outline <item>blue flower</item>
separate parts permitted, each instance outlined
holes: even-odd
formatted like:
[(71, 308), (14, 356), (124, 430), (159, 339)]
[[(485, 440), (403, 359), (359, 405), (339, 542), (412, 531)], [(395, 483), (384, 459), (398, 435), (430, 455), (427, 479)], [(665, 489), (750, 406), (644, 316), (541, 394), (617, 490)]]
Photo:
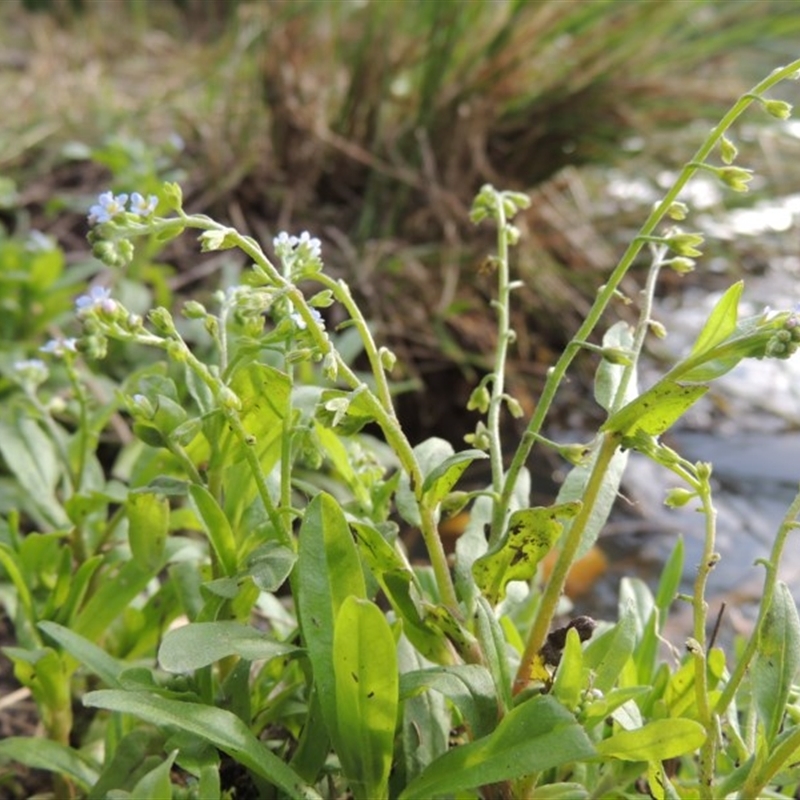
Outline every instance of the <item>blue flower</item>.
[[(293, 312), (289, 317), (299, 330), (306, 330), (307, 326), (305, 319), (301, 316), (299, 312)], [(324, 319), (316, 308), (310, 308), (311, 314), (317, 325), (321, 330), (325, 329)]]
[(88, 220), (91, 225), (99, 224), (107, 222), (116, 216), (126, 211), (126, 205), (128, 198), (127, 194), (114, 195), (110, 190), (100, 195), (96, 204), (92, 205), (89, 211)]
[(151, 216), (154, 212), (158, 203), (158, 198), (154, 195), (148, 195), (146, 199), (139, 192), (134, 192), (131, 196), (131, 205), (130, 212), (144, 218)]
[(86, 314), (96, 309), (103, 310), (110, 313), (116, 310), (116, 302), (111, 298), (109, 288), (98, 286), (93, 286), (90, 290), (88, 294), (82, 295), (76, 299), (75, 304), (76, 310), (82, 314)]
[(74, 338), (67, 338), (59, 337), (50, 340), (43, 346), (39, 348), (40, 352), (54, 355), (58, 357), (62, 357), (68, 352), (74, 353), (77, 352), (77, 340)]

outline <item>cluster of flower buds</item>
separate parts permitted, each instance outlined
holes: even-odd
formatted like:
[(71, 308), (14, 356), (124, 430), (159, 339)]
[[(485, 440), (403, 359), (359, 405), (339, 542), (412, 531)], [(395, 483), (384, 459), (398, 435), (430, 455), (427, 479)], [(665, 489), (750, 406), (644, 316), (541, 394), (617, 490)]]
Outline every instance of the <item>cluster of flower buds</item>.
[(279, 233), (273, 240), (273, 246), (276, 256), (283, 264), (285, 274), (293, 280), (300, 278), (305, 274), (318, 272), (322, 269), (321, 250), (321, 241), (304, 230), (299, 236), (294, 236), (284, 232)]
[(800, 346), (800, 315), (793, 313), (787, 317), (781, 328), (772, 335), (767, 344), (765, 356), (784, 359), (791, 357), (797, 351)]

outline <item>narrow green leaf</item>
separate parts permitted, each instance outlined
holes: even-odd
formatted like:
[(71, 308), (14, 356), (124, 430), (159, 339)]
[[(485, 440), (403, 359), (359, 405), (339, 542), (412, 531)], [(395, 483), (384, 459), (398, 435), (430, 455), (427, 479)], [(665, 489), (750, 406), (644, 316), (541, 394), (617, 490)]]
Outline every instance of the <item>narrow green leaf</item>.
[(442, 694), (457, 707), (469, 729), (473, 738), (481, 738), (489, 734), (496, 726), (498, 714), (498, 707), (493, 679), (486, 667), (474, 664), (457, 665), (424, 669), (403, 674), (400, 679), (401, 698), (408, 698), (427, 690), (432, 690)]
[(128, 536), (133, 558), (143, 569), (156, 571), (162, 566), (169, 526), (170, 506), (167, 498), (157, 493), (146, 491), (135, 491), (130, 493), (125, 504), (128, 520)]
[(364, 523), (352, 523), (356, 534), (359, 548), (370, 570), (377, 580), (395, 612), (404, 624), (404, 633), (418, 651), (429, 660), (438, 664), (448, 664), (454, 661), (453, 648), (441, 630), (430, 624), (425, 620), (421, 602), (422, 591), (410, 566), (403, 556), (389, 544), (375, 527)]
[(580, 507), (579, 501), (548, 507), (540, 507), (517, 510), (511, 515), (506, 536), (496, 548), (477, 559), (472, 566), (472, 573), (476, 583), (491, 604), (495, 604), (504, 596), (507, 583), (512, 580), (528, 580), (535, 574), (539, 563), (547, 554), (560, 536), (563, 526), (559, 520), (574, 517)]
[(248, 661), (267, 660), (300, 652), (298, 648), (271, 640), (266, 633), (232, 620), (206, 622), (194, 622), (167, 632), (159, 648), (158, 659), (161, 667), (170, 672), (187, 672), (202, 668), (230, 655), (237, 655)]
[(795, 602), (785, 582), (777, 582), (772, 601), (759, 630), (756, 654), (751, 667), (751, 676), (754, 697), (759, 718), (764, 727), (768, 744), (772, 743), (780, 730), (791, 688), (800, 667), (800, 622)]
[(101, 690), (88, 693), (83, 699), (84, 705), (133, 715), (156, 726), (170, 726), (193, 734), (209, 742), (229, 755), (254, 773), (298, 800), (318, 800), (319, 796), (314, 789), (303, 782), (295, 772), (268, 749), (265, 744), (257, 739), (241, 719), (226, 710), (201, 704), (179, 701), (148, 693), (117, 690)]
[(338, 502), (328, 494), (321, 492), (313, 498), (306, 511), (299, 535), (298, 559), (297, 563), (298, 609), (304, 642), (311, 662), (314, 680), (319, 696), (323, 717), (330, 734), (334, 734), (337, 718), (336, 697), (333, 662), (334, 622), (345, 599), (349, 596), (366, 598), (366, 588), (358, 553), (347, 522)]
[(201, 520), (216, 555), (226, 575), (231, 576), (235, 574), (237, 569), (237, 551), (235, 538), (229, 522), (223, 511), (212, 495), (203, 485), (193, 484), (188, 488), (193, 507)]
[(392, 760), (394, 737), (398, 711), (398, 672), (395, 640), (390, 625), (378, 607), (370, 601), (349, 596), (342, 603), (335, 624), (333, 654), (337, 717), (334, 745), (355, 798), (370, 800), (388, 799), (388, 781)]
[(453, 488), (469, 465), (477, 459), (484, 459), (489, 457), (487, 453), (476, 449), (471, 449), (457, 453), (446, 458), (436, 466), (426, 475), (423, 485), (423, 491), (426, 495), (426, 499), (433, 505), (438, 504)]
[[(404, 694), (403, 689), (406, 675), (423, 672), (426, 661), (404, 636), (398, 642), (398, 664), (400, 672), (400, 688), (402, 719), (400, 738), (402, 746), (402, 759), (397, 770), (390, 779), (390, 790), (393, 795), (399, 794), (399, 789), (415, 778), (431, 763), (448, 750), (451, 725), (451, 714), (444, 694), (422, 688), (412, 695)], [(392, 792), (393, 784), (397, 789)]]
[(52, 740), (39, 737), (8, 737), (0, 740), (0, 758), (11, 760), (35, 769), (42, 769), (61, 774), (73, 780), (86, 791), (97, 781), (99, 774), (95, 765), (91, 764), (87, 758), (75, 750)]
[(171, 769), (178, 751), (174, 751), (167, 756), (166, 760), (144, 775), (131, 790), (131, 797), (137, 800), (172, 800), (172, 786), (170, 778)]
[(0, 451), (6, 464), (25, 492), (25, 502), (32, 512), (46, 524), (55, 528), (63, 528), (69, 525), (69, 518), (55, 496), (54, 490), (61, 470), (53, 443), (32, 419), (23, 416), (21, 411), (17, 410), (13, 419), (0, 419)]
[(621, 609), (619, 620), (613, 627), (591, 641), (584, 651), (584, 664), (595, 672), (594, 687), (603, 692), (609, 692), (615, 684), (627, 661), (633, 652), (636, 641), (636, 622), (631, 605), (626, 605)]
[(694, 752), (700, 748), (706, 739), (706, 734), (703, 726), (694, 720), (680, 719), (662, 719), (651, 722), (638, 729), (621, 731), (596, 744), (597, 753), (602, 757), (609, 757), (627, 761), (661, 761)]
[[(589, 551), (607, 522), (613, 506), (618, 497), (620, 484), (626, 468), (629, 454), (627, 450), (617, 449), (610, 461), (583, 533), (580, 545), (576, 555), (576, 559), (584, 555)], [(570, 470), (559, 490), (556, 500), (556, 504), (561, 504), (580, 501), (585, 495), (585, 490), (597, 459), (599, 447), (599, 439), (593, 444), (593, 450), (586, 462), (575, 466)], [(567, 519), (564, 523), (564, 537), (569, 530), (573, 520)]]
[(52, 621), (43, 621), (38, 623), (38, 627), (65, 649), (75, 660), (97, 676), (110, 688), (118, 688), (118, 678), (130, 665), (115, 659), (91, 641), (69, 629)]
[(74, 622), (71, 626), (72, 630), (92, 641), (96, 641), (104, 633), (135, 597), (145, 589), (154, 576), (151, 570), (142, 570), (137, 563), (131, 560), (126, 562), (117, 570), (106, 570), (98, 588), (78, 614)]
[(574, 712), (577, 708), (583, 691), (586, 685), (586, 677), (583, 662), (583, 649), (578, 631), (574, 628), (570, 628), (567, 633), (566, 641), (553, 683), (552, 693), (565, 707)]
[[(607, 411), (611, 411), (623, 376), (628, 368), (622, 365), (613, 363), (603, 358), (599, 364), (595, 375), (594, 390), (595, 398), (600, 406)], [(632, 327), (626, 321), (620, 321), (611, 326), (603, 338), (603, 347), (629, 351), (633, 348), (634, 342)], [(633, 400), (637, 391), (637, 379), (635, 369), (628, 382), (625, 394), (620, 405)]]
[(451, 794), (485, 785), (519, 778), (564, 764), (591, 758), (595, 752), (594, 747), (574, 717), (551, 696), (537, 696), (516, 707), (505, 716), (492, 734), (476, 741), (450, 750), (434, 762), (400, 794), (401, 800), (421, 799), (426, 800), (445, 794)]
[(627, 438), (640, 431), (651, 436), (659, 436), (667, 430), (696, 402), (709, 390), (706, 385), (695, 385), (685, 386), (669, 380), (662, 380), (611, 416), (601, 427), (601, 431), (618, 433)]
[(690, 358), (708, 351), (725, 340), (735, 331), (738, 317), (738, 308), (744, 285), (743, 281), (738, 281), (729, 288), (722, 296), (709, 316), (690, 352)]

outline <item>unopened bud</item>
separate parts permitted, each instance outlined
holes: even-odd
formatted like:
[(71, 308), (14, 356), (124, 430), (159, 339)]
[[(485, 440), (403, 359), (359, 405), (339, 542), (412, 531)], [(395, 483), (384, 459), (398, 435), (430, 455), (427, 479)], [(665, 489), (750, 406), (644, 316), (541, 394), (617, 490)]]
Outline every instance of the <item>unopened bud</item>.
[(790, 103), (774, 99), (772, 100), (765, 100), (763, 103), (764, 108), (770, 115), (779, 119), (785, 120), (790, 118), (792, 111), (792, 106)]
[(695, 492), (682, 488), (671, 488), (667, 493), (663, 504), (671, 508), (677, 508), (685, 506), (690, 501), (697, 496)]
[(724, 164), (729, 165), (733, 163), (738, 154), (738, 150), (734, 143), (726, 137), (724, 135), (719, 144), (720, 157)]
[(667, 210), (667, 214), (672, 220), (680, 221), (685, 219), (688, 213), (688, 206), (684, 203), (680, 201), (673, 201)]

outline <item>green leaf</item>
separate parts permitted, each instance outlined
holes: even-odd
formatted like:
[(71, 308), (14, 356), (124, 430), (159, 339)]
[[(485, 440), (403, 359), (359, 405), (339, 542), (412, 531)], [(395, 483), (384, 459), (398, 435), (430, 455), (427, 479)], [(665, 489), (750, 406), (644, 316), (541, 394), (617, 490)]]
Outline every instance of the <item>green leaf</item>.
[(232, 655), (237, 655), (248, 661), (267, 660), (300, 652), (299, 648), (271, 640), (266, 634), (250, 626), (230, 620), (191, 623), (167, 632), (159, 648), (158, 657), (160, 666), (167, 671), (176, 673), (196, 670)]
[[(437, 437), (432, 437), (414, 446), (414, 452), (423, 477), (423, 485), (432, 488), (433, 484), (428, 484), (427, 477), (438, 470), (449, 459), (454, 456), (454, 447), (447, 441)], [(403, 471), (395, 500), (398, 511), (403, 519), (411, 525), (419, 527), (421, 523), (416, 496), (416, 487), (411, 486), (409, 475)]]
[(576, 710), (580, 701), (582, 693), (586, 685), (586, 676), (583, 661), (583, 649), (578, 631), (574, 628), (570, 628), (567, 632), (566, 641), (553, 683), (552, 693), (565, 707), (572, 711)]
[(498, 707), (493, 679), (486, 667), (474, 664), (457, 665), (424, 669), (403, 674), (400, 679), (400, 691), (402, 699), (407, 699), (427, 690), (433, 690), (441, 694), (458, 709), (470, 731), (472, 738), (480, 738), (489, 734), (497, 724)]
[(22, 410), (16, 409), (12, 419), (0, 419), (0, 452), (8, 468), (17, 479), (25, 494), (25, 504), (36, 517), (49, 526), (56, 528), (69, 527), (69, 520), (54, 492), (61, 470), (53, 443), (33, 420), (23, 415)]
[(743, 281), (738, 281), (729, 288), (722, 296), (709, 316), (702, 330), (690, 351), (689, 358), (699, 355), (710, 350), (727, 339), (736, 329), (739, 303), (744, 286)]
[(471, 449), (451, 455), (438, 464), (426, 475), (423, 485), (423, 491), (426, 496), (426, 501), (432, 506), (437, 505), (454, 487), (468, 466), (476, 459), (484, 459), (489, 457), (487, 453), (476, 449)]
[(662, 719), (651, 722), (638, 729), (620, 731), (596, 744), (596, 748), (599, 755), (606, 758), (615, 758), (626, 761), (661, 761), (694, 752), (702, 746), (706, 738), (706, 733), (702, 725), (692, 719)]
[(144, 775), (131, 790), (131, 797), (137, 800), (172, 800), (172, 786), (170, 778), (171, 769), (178, 751), (174, 751), (167, 756), (166, 760)]
[(163, 563), (164, 552), (169, 528), (170, 506), (167, 498), (157, 493), (146, 491), (135, 491), (130, 493), (125, 504), (128, 520), (128, 537), (134, 561), (147, 570), (158, 571)]
[(609, 692), (615, 684), (626, 663), (633, 652), (636, 641), (636, 622), (632, 607), (627, 604), (621, 608), (619, 621), (611, 628), (598, 637), (593, 638), (584, 651), (584, 664), (595, 672), (593, 687), (603, 692)]
[(365, 800), (388, 798), (388, 781), (392, 760), (394, 738), (398, 709), (398, 672), (395, 640), (391, 628), (382, 611), (374, 603), (350, 595), (342, 603), (335, 623), (333, 651), (337, 720), (333, 741), (349, 783), (350, 789), (356, 797)]
[(97, 676), (108, 686), (112, 688), (118, 688), (118, 678), (130, 665), (115, 659), (95, 644), (66, 627), (51, 621), (43, 621), (38, 623), (38, 627), (67, 651), (75, 660)]
[(286, 580), (290, 574), (297, 560), (297, 554), (287, 547), (275, 541), (268, 541), (257, 547), (247, 558), (247, 572), (253, 579), (256, 586), (264, 592), (275, 592)]
[(77, 751), (55, 741), (40, 737), (27, 736), (29, 737), (8, 737), (0, 740), (0, 759), (9, 759), (32, 768), (46, 770), (60, 774), (74, 781), (86, 791), (98, 780), (98, 772), (95, 766), (84, 756)]
[(685, 386), (669, 380), (662, 380), (611, 416), (601, 427), (601, 431), (621, 434), (625, 438), (633, 437), (634, 433), (641, 432), (653, 436), (659, 436), (667, 430), (696, 402), (709, 390), (706, 385), (695, 385)]
[(318, 800), (319, 796), (313, 788), (304, 783), (292, 769), (268, 749), (266, 745), (257, 739), (241, 719), (225, 710), (196, 703), (184, 702), (148, 693), (117, 690), (101, 690), (88, 693), (83, 699), (84, 705), (133, 715), (156, 726), (168, 726), (191, 733), (211, 743), (254, 773), (298, 800)]
[[(612, 363), (606, 359), (601, 359), (596, 372), (594, 386), (595, 399), (602, 408), (610, 412), (626, 369), (623, 365)], [(627, 322), (621, 321), (611, 326), (604, 336), (602, 344), (603, 348), (611, 348), (626, 351), (631, 351), (635, 342), (631, 326)], [(637, 379), (635, 369), (628, 381), (622, 403), (629, 402), (636, 396), (637, 388)]]
[[(589, 551), (607, 522), (613, 506), (618, 497), (620, 484), (626, 468), (629, 454), (627, 450), (617, 449), (610, 461), (605, 473), (583, 533), (575, 559), (580, 558)], [(586, 462), (575, 466), (570, 470), (559, 490), (556, 500), (556, 504), (561, 504), (579, 501), (584, 497), (587, 484), (592, 473), (598, 456), (600, 439), (596, 439), (593, 450)], [(572, 519), (564, 521), (564, 532), (561, 536), (566, 536), (572, 524)]]
[(398, 662), (400, 673), (400, 692), (402, 703), (402, 725), (400, 737), (402, 745), (402, 759), (390, 781), (390, 791), (394, 783), (398, 788), (392, 794), (399, 793), (399, 787), (404, 786), (419, 775), (431, 763), (448, 750), (451, 726), (451, 714), (444, 694), (420, 688), (416, 694), (408, 695), (403, 692), (404, 680), (407, 675), (424, 671), (425, 660), (404, 636), (398, 641)]
[(319, 492), (308, 505), (299, 534), (298, 560), (297, 564), (298, 610), (304, 641), (311, 662), (314, 680), (319, 696), (323, 717), (332, 737), (336, 729), (337, 715), (335, 684), (333, 664), (334, 622), (344, 601), (350, 596), (366, 598), (366, 588), (358, 553), (346, 520), (338, 502), (325, 492)]
[(551, 696), (536, 696), (510, 711), (501, 721), (493, 733), (481, 739), (450, 750), (434, 762), (399, 795), (401, 800), (420, 798), (426, 800), (445, 794), (451, 794), (485, 785), (519, 778), (564, 764), (586, 759), (595, 755), (594, 747), (574, 717)]
[(454, 661), (454, 652), (448, 640), (440, 630), (426, 621), (422, 604), (422, 591), (414, 573), (403, 556), (386, 541), (378, 529), (365, 523), (353, 523), (359, 547), (365, 562), (376, 579), (398, 617), (403, 621), (404, 633), (421, 655), (437, 664), (448, 664)]
[(122, 613), (132, 600), (144, 590), (153, 577), (151, 570), (143, 570), (134, 561), (127, 561), (117, 570), (108, 570), (100, 574), (103, 578), (98, 588), (81, 610), (71, 626), (72, 630), (92, 641), (96, 641)]
[(751, 667), (751, 677), (755, 702), (759, 718), (764, 727), (768, 745), (773, 742), (781, 727), (790, 691), (800, 666), (800, 622), (795, 602), (785, 582), (778, 582), (769, 608), (759, 629), (757, 651)]
[(226, 576), (233, 576), (237, 569), (237, 551), (235, 538), (229, 522), (223, 511), (212, 495), (203, 485), (193, 484), (188, 488), (193, 507), (201, 521), (214, 551)]
[(580, 507), (579, 501), (554, 506), (523, 509), (513, 512), (509, 520), (507, 534), (497, 547), (479, 558), (473, 563), (472, 572), (476, 583), (490, 603), (495, 604), (504, 596), (507, 583), (512, 580), (528, 580), (535, 574), (539, 563), (547, 554), (560, 536), (563, 526), (559, 519), (575, 517)]

